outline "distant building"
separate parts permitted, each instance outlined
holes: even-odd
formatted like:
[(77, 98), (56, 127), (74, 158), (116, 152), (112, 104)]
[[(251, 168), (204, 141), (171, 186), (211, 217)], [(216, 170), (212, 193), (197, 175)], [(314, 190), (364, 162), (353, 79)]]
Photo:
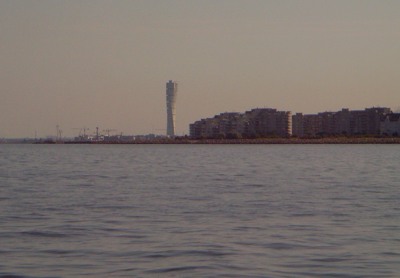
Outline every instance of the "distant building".
[(190, 137), (195, 138), (255, 138), (296, 136), (301, 137), (333, 136), (378, 135), (383, 134), (392, 136), (396, 135), (400, 135), (400, 114), (395, 114), (391, 112), (390, 108), (378, 108), (374, 107), (361, 110), (350, 110), (346, 108), (336, 112), (323, 112), (316, 114), (307, 114), (297, 113), (292, 116), (290, 111), (279, 111), (269, 108), (259, 108), (253, 109), (244, 113), (222, 113), (211, 118), (203, 119), (190, 124)]
[(292, 116), (292, 135), (298, 136), (300, 137), (304, 137), (304, 115), (301, 113), (296, 113), (296, 114)]
[(314, 136), (318, 135), (321, 131), (322, 129), (321, 118), (319, 115), (315, 114), (308, 114), (304, 115), (301, 113), (296, 113), (296, 114), (292, 116), (292, 135), (300, 137), (305, 137)]
[(286, 137), (291, 135), (292, 131), (292, 121), (291, 112), (287, 111), (277, 111), (276, 109), (266, 108), (258, 108), (245, 112), (245, 116), (248, 122), (247, 130), (244, 135), (246, 137), (266, 137), (273, 136)]
[(241, 137), (246, 125), (246, 122), (242, 114), (234, 112), (229, 113), (222, 113), (211, 118), (199, 120), (189, 126), (190, 130), (190, 136), (194, 138), (236, 138)]
[(278, 111), (274, 109), (267, 108), (259, 109), (258, 108), (244, 113), (222, 113), (211, 118), (203, 119), (195, 122), (189, 126), (190, 130), (190, 136), (193, 138), (230, 138), (234, 139), (241, 138), (256, 138), (274, 136), (285, 137), (291, 135), (291, 113), (284, 111)]
[(348, 109), (343, 109), (337, 112), (324, 112), (316, 114), (303, 115), (302, 113), (297, 113), (292, 117), (293, 127), (293, 135), (301, 137), (314, 136), (348, 135), (379, 135), (381, 132), (381, 122), (384, 117), (391, 112), (390, 108), (367, 108), (364, 110), (355, 110), (351, 111)]
[(335, 134), (345, 135), (349, 135), (352, 133), (351, 126), (351, 113), (348, 108), (343, 108), (342, 110), (337, 112), (334, 114), (335, 124)]
[(365, 127), (367, 134), (371, 134), (378, 135), (380, 134), (380, 126), (381, 122), (387, 114), (391, 114), (392, 112), (390, 108), (378, 108), (372, 107), (374, 108), (369, 108), (365, 109), (366, 117), (367, 117), (366, 122), (367, 120), (366, 129)]
[(166, 85), (166, 96), (167, 116), (167, 136), (172, 137), (176, 136), (175, 135), (175, 127), (176, 111), (175, 109), (178, 85), (177, 83), (172, 81), (173, 80), (169, 80), (169, 81)]
[(393, 136), (400, 136), (400, 113), (390, 113), (385, 116), (382, 120), (380, 124), (380, 132), (382, 135)]

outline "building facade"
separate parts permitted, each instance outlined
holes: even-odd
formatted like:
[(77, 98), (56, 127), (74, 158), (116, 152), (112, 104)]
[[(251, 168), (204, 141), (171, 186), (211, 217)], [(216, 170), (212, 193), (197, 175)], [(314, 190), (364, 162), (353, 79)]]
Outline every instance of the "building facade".
[(364, 110), (355, 110), (343, 109), (337, 112), (325, 112), (314, 114), (303, 115), (302, 113), (297, 113), (292, 117), (293, 127), (293, 135), (300, 137), (327, 136), (338, 135), (381, 135), (381, 123), (385, 116), (391, 113), (390, 108), (374, 108), (367, 108)]
[(391, 136), (400, 136), (400, 113), (392, 113), (387, 115), (386, 115), (382, 121), (381, 120), (380, 131), (382, 135)]
[(211, 118), (203, 119), (190, 124), (190, 137), (195, 138), (228, 138), (226, 139), (244, 138), (288, 137), (292, 135), (298, 137), (342, 136), (377, 136), (381, 135), (396, 136), (400, 136), (400, 114), (392, 113), (390, 108), (373, 107), (362, 110), (353, 110), (345, 109), (335, 112), (323, 112), (316, 114), (307, 114), (297, 113), (292, 116), (290, 111), (279, 111), (269, 108), (259, 108), (253, 109), (244, 113), (222, 113)]
[(176, 117), (176, 101), (178, 85), (177, 83), (171, 80), (170, 79), (166, 85), (166, 95), (167, 117), (167, 136), (172, 137), (176, 136), (175, 135), (176, 122), (175, 124)]
[(190, 124), (190, 137), (195, 138), (226, 138), (230, 139), (247, 138), (258, 138), (274, 136), (283, 137), (291, 136), (291, 113), (286, 111), (277, 111), (276, 109), (266, 108), (258, 108), (242, 113), (222, 113), (211, 118), (203, 119)]
[(292, 123), (291, 112), (285, 111), (277, 111), (276, 109), (266, 108), (258, 108), (245, 112), (245, 116), (247, 120), (247, 128), (244, 133), (244, 136), (248, 138), (270, 137), (271, 136), (286, 137), (291, 135)]

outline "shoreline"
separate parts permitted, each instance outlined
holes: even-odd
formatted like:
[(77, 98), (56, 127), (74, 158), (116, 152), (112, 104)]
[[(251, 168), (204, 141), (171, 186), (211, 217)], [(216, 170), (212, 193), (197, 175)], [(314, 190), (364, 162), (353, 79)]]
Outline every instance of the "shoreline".
[(54, 142), (45, 141), (43, 142), (36, 142), (33, 144), (96, 144), (100, 145), (119, 144), (176, 144), (199, 145), (212, 145), (210, 144), (219, 145), (258, 144), (294, 144), (292, 145), (301, 144), (400, 144), (400, 137), (328, 137), (324, 138), (270, 138), (248, 139), (190, 139), (186, 138), (162, 139), (118, 142), (120, 141), (76, 141)]

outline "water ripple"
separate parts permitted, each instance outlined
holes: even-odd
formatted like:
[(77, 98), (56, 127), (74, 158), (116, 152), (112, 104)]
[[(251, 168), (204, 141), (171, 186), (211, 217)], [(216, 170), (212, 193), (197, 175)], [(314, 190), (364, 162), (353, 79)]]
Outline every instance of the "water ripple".
[(1, 174), (0, 221), (0, 277), (207, 277), (397, 277), (400, 272), (399, 234), (400, 220), (398, 174), (395, 167), (400, 159), (400, 146), (282, 146), (278, 145), (238, 146), (135, 146), (86, 146), (1, 145), (0, 168)]

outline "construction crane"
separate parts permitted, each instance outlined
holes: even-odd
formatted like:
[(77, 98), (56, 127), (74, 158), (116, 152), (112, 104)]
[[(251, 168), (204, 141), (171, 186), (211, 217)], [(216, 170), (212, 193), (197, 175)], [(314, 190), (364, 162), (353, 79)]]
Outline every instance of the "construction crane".
[(83, 132), (83, 136), (86, 137), (86, 131), (89, 131), (91, 129), (84, 127), (82, 128)]
[(61, 142), (62, 136), (62, 131), (59, 127), (59, 125), (56, 125), (56, 142)]
[[(79, 134), (78, 136), (80, 139), (81, 140), (83, 139), (84, 140), (88, 139), (87, 136), (86, 132), (90, 130), (90, 129), (86, 127), (81, 127), (83, 128), (72, 128), (75, 130), (79, 130)], [(82, 133), (83, 130), (83, 135)]]
[(110, 132), (112, 131), (116, 131), (116, 129), (106, 129), (102, 131), (105, 132), (106, 132), (108, 137), (110, 137)]

